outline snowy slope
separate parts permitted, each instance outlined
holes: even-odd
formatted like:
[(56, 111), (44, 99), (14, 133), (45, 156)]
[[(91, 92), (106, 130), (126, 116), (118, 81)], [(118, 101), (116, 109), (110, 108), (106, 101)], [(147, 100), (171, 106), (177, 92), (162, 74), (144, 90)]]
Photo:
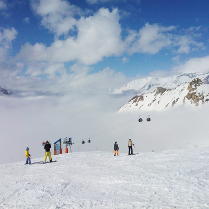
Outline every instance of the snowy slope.
[(57, 162), (49, 164), (34, 164), (30, 166), (26, 166), (20, 163), (0, 165), (0, 208), (3, 209), (68, 209), (129, 209), (141, 209), (145, 208), (158, 209), (175, 209), (173, 208), (184, 209), (188, 208), (197, 209), (204, 209), (209, 208), (209, 171), (208, 167), (209, 157), (209, 148), (196, 149), (177, 151), (168, 151), (160, 153), (142, 153), (132, 156), (128, 156), (122, 153), (120, 157), (115, 157), (110, 153), (96, 152), (65, 154), (66, 155), (56, 157)]
[[(120, 108), (119, 112), (127, 112), (143, 110), (146, 111), (159, 110), (163, 110), (169, 108), (183, 105), (187, 105), (198, 106), (202, 104), (208, 103), (209, 99), (209, 84), (208, 80), (209, 76), (208, 74), (185, 74), (166, 78), (159, 78), (158, 82), (151, 84), (148, 81), (145, 86), (138, 90), (138, 92), (128, 103), (124, 105)], [(138, 88), (136, 86), (135, 90)], [(149, 86), (149, 88), (146, 87)]]

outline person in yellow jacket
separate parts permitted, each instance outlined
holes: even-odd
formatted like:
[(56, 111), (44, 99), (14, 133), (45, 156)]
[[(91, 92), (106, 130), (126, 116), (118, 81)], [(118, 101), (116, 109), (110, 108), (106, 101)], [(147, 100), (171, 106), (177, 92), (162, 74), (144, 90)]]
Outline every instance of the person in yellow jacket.
[(29, 147), (26, 147), (25, 153), (26, 159), (26, 163), (24, 164), (31, 164), (31, 156), (29, 152)]

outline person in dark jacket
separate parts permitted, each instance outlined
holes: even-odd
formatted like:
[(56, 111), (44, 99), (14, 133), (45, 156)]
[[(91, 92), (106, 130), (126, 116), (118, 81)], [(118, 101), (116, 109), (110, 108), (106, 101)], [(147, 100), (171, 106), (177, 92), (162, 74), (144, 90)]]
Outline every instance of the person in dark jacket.
[(118, 155), (117, 156), (120, 154), (119, 153), (119, 146), (117, 142), (115, 142), (114, 145), (114, 156)]
[(50, 162), (52, 162), (51, 151), (50, 152), (51, 146), (51, 145), (47, 140), (44, 146), (45, 151), (44, 162), (46, 162), (48, 156)]

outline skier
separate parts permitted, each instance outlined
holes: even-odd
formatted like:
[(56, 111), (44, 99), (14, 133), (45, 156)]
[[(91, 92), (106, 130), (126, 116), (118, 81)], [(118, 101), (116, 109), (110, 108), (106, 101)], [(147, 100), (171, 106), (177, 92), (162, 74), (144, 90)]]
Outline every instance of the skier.
[(50, 162), (52, 162), (51, 151), (50, 153), (51, 145), (48, 140), (47, 142), (46, 140), (45, 146), (44, 144), (45, 154), (44, 160), (45, 164), (48, 156)]
[(114, 144), (114, 156), (118, 155), (117, 156), (119, 155), (119, 147), (116, 141)]
[(24, 164), (31, 164), (31, 156), (29, 152), (29, 147), (26, 147), (25, 153), (26, 159), (26, 163)]
[(128, 142), (128, 146), (129, 152), (128, 150), (128, 155), (133, 155), (133, 147), (134, 145), (131, 139), (129, 139)]

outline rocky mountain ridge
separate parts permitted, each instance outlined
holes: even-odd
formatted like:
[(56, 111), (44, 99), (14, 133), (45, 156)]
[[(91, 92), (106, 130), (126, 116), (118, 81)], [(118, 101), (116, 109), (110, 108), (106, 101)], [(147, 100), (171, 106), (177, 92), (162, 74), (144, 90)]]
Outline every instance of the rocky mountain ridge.
[[(149, 82), (144, 85), (142, 88), (138, 90), (138, 94), (131, 98), (128, 103), (122, 106), (119, 110), (119, 112), (128, 112), (137, 111), (144, 110), (142, 111), (162, 110), (183, 105), (198, 106), (209, 102), (209, 74), (187, 74), (189, 75), (184, 74), (185, 75), (179, 75), (175, 78), (169, 78), (167, 83), (165, 78), (162, 83), (158, 82), (151, 87), (145, 91), (144, 86), (150, 86)], [(148, 79), (151, 80), (156, 80), (160, 81), (160, 77), (159, 79)]]

